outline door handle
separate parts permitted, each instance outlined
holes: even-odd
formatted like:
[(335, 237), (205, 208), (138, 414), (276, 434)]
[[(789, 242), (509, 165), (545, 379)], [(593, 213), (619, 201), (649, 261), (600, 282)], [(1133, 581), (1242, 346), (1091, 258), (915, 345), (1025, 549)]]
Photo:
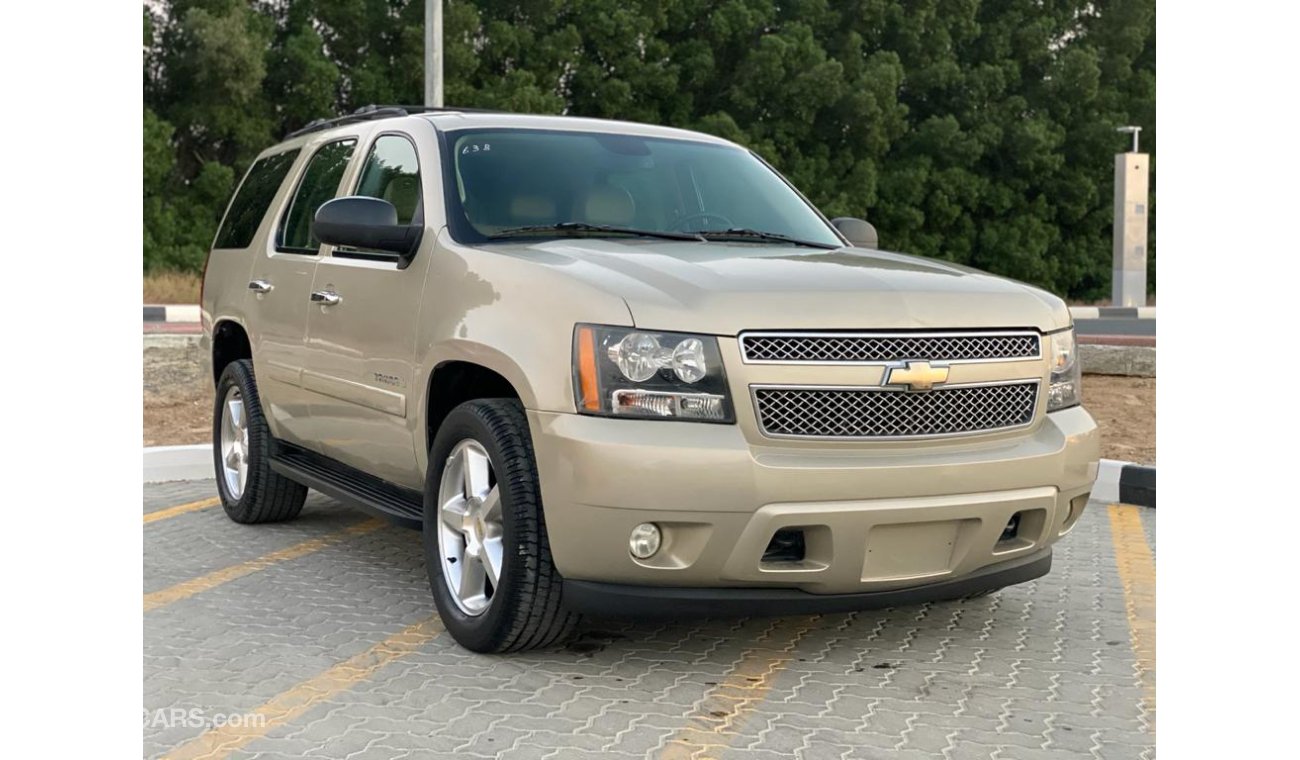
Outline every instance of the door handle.
[(269, 281), (262, 279), (256, 279), (248, 282), (248, 289), (258, 294), (263, 294), (271, 292), (273, 290), (273, 286)]
[(336, 305), (341, 302), (341, 296), (336, 293), (329, 291), (316, 291), (311, 293), (310, 300), (314, 303), (318, 303), (324, 306), (331, 306)]

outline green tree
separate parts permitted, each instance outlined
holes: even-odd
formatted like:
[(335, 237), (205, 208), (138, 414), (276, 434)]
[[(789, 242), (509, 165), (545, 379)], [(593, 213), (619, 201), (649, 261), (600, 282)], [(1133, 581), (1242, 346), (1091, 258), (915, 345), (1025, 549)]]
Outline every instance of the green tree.
[[(865, 216), (876, 224), (887, 248), (960, 262), (1029, 281), (1077, 298), (1102, 298), (1110, 290), (1112, 157), (1124, 144), (1113, 128), (1130, 122), (1144, 127), (1143, 148), (1155, 152), (1155, 0), (447, 0), (445, 12), (446, 97), (454, 105), (635, 120), (702, 130), (737, 141), (764, 155), (829, 215)], [(176, 0), (145, 6), (145, 267), (197, 267), (238, 176), (258, 151), (304, 122), (372, 103), (416, 103), (422, 97), (423, 3), (412, 0)]]

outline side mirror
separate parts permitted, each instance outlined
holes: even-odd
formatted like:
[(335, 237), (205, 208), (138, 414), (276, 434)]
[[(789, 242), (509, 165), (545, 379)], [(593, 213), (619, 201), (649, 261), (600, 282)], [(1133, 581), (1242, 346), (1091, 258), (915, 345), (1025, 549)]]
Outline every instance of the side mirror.
[(878, 249), (878, 235), (874, 226), (864, 220), (848, 217), (840, 217), (830, 220), (836, 229), (856, 247)]
[(398, 223), (397, 211), (393, 204), (383, 199), (360, 196), (351, 196), (330, 200), (319, 207), (313, 221), (313, 232), (320, 241), (327, 244), (395, 253), (406, 259), (413, 255), (419, 242), (422, 225), (414, 224), (403, 225)]

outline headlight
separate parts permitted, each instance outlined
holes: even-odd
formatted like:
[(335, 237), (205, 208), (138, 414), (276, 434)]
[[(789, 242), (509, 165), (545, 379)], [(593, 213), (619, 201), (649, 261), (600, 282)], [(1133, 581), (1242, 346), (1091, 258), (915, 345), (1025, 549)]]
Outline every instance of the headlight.
[(1081, 366), (1077, 352), (1074, 329), (1069, 329), (1047, 335), (1049, 355), (1051, 370), (1048, 403), (1048, 411), (1052, 412), (1081, 404)]
[(716, 337), (580, 324), (574, 331), (574, 380), (577, 408), (580, 413), (651, 418), (669, 418), (728, 423), (734, 420)]

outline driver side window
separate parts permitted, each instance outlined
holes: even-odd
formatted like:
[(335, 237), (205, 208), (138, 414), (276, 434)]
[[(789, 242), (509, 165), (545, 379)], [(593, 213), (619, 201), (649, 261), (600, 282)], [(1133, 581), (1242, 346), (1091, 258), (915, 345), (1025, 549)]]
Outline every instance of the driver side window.
[(408, 138), (398, 135), (381, 135), (374, 143), (366, 160), (355, 194), (385, 200), (393, 204), (397, 211), (399, 225), (412, 223), (421, 205), (421, 192), (418, 160), (415, 147)]

